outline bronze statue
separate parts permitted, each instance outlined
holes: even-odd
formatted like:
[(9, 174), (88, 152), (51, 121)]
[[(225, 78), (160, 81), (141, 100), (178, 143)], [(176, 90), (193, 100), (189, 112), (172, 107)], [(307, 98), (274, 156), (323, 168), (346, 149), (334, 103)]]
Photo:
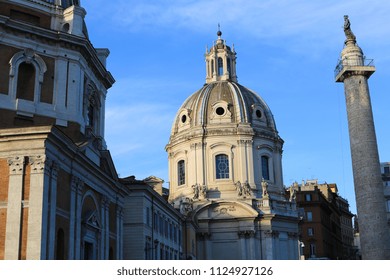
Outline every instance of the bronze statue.
[(347, 40), (354, 40), (355, 42), (356, 38), (352, 31), (350, 27), (350, 22), (348, 16), (349, 15), (344, 15), (344, 30)]

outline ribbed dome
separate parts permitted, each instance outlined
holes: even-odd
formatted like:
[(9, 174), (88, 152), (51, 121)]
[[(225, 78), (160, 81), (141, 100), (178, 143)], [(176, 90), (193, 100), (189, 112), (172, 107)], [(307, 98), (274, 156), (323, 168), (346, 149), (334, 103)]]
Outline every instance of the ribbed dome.
[(178, 133), (183, 132), (196, 127), (212, 127), (216, 125), (220, 126), (222, 124), (226, 126), (232, 125), (236, 127), (241, 124), (247, 124), (252, 128), (254, 133), (267, 131), (273, 134), (277, 133), (274, 118), (268, 106), (261, 97), (251, 90), (235, 82), (229, 81), (218, 81), (206, 84), (199, 90), (190, 96), (183, 104), (179, 110), (174, 120), (171, 135), (173, 136)]

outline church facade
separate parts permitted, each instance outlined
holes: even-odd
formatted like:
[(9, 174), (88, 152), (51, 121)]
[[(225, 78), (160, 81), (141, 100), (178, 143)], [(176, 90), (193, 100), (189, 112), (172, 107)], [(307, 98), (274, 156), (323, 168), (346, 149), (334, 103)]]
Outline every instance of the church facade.
[(173, 123), (170, 139), (166, 147), (169, 160), (169, 174), (170, 188), (169, 201), (193, 224), (192, 235), (187, 237), (188, 242), (197, 245), (190, 247), (198, 259), (298, 259), (298, 215), (294, 198), (286, 199), (282, 176), (282, 153), (283, 141), (279, 136), (271, 110), (262, 98), (254, 92), (238, 83), (236, 72), (236, 51), (229, 47), (221, 37), (222, 33), (218, 31), (218, 37), (213, 46), (206, 53), (206, 85), (187, 98), (177, 113)]

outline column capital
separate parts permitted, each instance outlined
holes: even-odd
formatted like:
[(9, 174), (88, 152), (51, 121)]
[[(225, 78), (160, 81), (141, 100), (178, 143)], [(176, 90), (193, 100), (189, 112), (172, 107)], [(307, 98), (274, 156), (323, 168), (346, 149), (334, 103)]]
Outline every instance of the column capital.
[(108, 196), (107, 195), (103, 195), (101, 199), (101, 203), (102, 207), (106, 210), (109, 208), (110, 200)]
[(51, 164), (51, 160), (44, 155), (36, 155), (32, 156), (29, 156), (29, 163), (31, 166), (31, 173), (34, 174), (44, 173), (45, 171), (48, 172)]
[(72, 175), (71, 181), (71, 185), (72, 191), (77, 192), (80, 196), (83, 192), (84, 188), (84, 181), (82, 179), (75, 175)]
[(241, 238), (251, 238), (255, 236), (255, 231), (253, 230), (240, 230), (242, 231), (238, 231), (237, 233), (240, 239)]
[(9, 167), (9, 171), (11, 175), (19, 175), (23, 174), (24, 165), (25, 161), (25, 157), (21, 156), (16, 156), (14, 157), (8, 158), (7, 162), (8, 162)]
[(53, 178), (56, 179), (58, 178), (58, 172), (60, 168), (58, 163), (57, 162), (53, 160), (52, 163), (51, 169), (51, 173)]
[(291, 239), (297, 239), (299, 235), (297, 232), (287, 232), (288, 237)]
[(116, 213), (118, 217), (122, 218), (123, 216), (123, 208), (122, 207), (117, 205), (116, 209)]
[(200, 240), (206, 240), (210, 239), (211, 235), (211, 233), (207, 232), (199, 232), (198, 231), (197, 236)]
[(264, 231), (265, 236), (269, 238), (270, 237), (277, 237), (279, 236), (279, 232), (277, 231), (271, 230), (268, 230)]

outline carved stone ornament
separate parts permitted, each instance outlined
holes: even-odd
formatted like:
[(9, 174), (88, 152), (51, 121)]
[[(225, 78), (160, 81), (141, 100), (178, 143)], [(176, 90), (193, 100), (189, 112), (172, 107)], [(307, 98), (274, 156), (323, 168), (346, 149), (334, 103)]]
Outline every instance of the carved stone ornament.
[(16, 175), (19, 174), (23, 174), (23, 168), (25, 160), (23, 156), (15, 156), (17, 157), (8, 158), (8, 163), (10, 170), (10, 174)]
[(238, 231), (238, 234), (239, 238), (251, 238), (255, 236), (255, 231), (253, 230), (241, 230), (243, 231)]
[(196, 184), (192, 186), (194, 196), (193, 197), (194, 200), (201, 200), (206, 198), (207, 190), (207, 186), (198, 184)]
[(264, 231), (265, 236), (268, 238), (273, 237), (277, 237), (279, 236), (279, 232), (277, 231), (271, 230), (268, 230)]
[(193, 210), (193, 200), (187, 197), (185, 198), (183, 198), (180, 202), (180, 211), (182, 214), (186, 215)]
[(45, 155), (38, 155), (36, 156), (30, 156), (29, 159), (29, 163), (31, 166), (31, 173), (43, 173), (45, 169), (45, 164), (49, 165), (50, 161), (47, 159)]

